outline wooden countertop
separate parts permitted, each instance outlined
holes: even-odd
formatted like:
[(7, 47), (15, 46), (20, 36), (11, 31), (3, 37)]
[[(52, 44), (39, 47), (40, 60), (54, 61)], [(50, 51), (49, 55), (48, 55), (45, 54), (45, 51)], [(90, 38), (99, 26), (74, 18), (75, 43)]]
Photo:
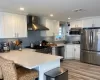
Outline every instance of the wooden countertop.
[(36, 67), (45, 63), (51, 62), (57, 60), (59, 60), (63, 57), (48, 54), (38, 53), (40, 52), (35, 52), (34, 50), (30, 49), (24, 49), (21, 51), (11, 51), (7, 53), (0, 53), (0, 57), (1, 56), (6, 59), (11, 60), (13, 60), (15, 63), (27, 68), (31, 69)]

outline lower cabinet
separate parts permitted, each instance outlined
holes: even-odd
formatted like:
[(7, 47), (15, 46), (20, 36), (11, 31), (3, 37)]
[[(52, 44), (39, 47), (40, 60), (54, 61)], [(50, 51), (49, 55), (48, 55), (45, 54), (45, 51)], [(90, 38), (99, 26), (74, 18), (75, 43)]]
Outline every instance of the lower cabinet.
[(74, 57), (76, 60), (80, 60), (80, 45), (74, 45)]
[(66, 45), (65, 48), (65, 59), (73, 59), (74, 57), (74, 46), (72, 45)]
[(80, 60), (80, 45), (74, 44), (69, 44), (65, 46), (65, 59), (73, 59)]

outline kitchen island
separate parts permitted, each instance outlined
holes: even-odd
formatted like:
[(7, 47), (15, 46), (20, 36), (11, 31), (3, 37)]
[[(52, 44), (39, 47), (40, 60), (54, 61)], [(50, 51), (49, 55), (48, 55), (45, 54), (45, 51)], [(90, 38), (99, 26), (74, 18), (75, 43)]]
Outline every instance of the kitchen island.
[(11, 51), (7, 53), (1, 53), (0, 56), (1, 56), (6, 59), (11, 60), (13, 60), (15, 64), (22, 66), (29, 69), (35, 69), (39, 71), (39, 80), (46, 80), (44, 74), (46, 72), (57, 67), (60, 67), (60, 59), (63, 57), (57, 56), (56, 56), (48, 54), (44, 54), (33, 51), (35, 50), (29, 49), (24, 49), (21, 51)]

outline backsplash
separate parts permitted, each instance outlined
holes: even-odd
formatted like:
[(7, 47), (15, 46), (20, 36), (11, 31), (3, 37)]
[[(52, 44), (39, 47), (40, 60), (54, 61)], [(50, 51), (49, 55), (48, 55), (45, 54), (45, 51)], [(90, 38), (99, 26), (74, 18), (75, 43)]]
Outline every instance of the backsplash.
[(50, 42), (54, 42), (54, 36), (45, 36), (47, 37), (43, 37), (41, 38)]
[(79, 41), (80, 41), (80, 36), (66, 36), (66, 41), (68, 42)]
[[(28, 37), (26, 38), (18, 38), (21, 39), (23, 42), (23, 47), (27, 46), (31, 43), (30, 42), (36, 43), (35, 42), (43, 40), (46, 40), (50, 42), (54, 42), (58, 43), (61, 42), (61, 43), (65, 41), (54, 41), (54, 36), (50, 36), (44, 37), (40, 36), (40, 31), (28, 31)], [(78, 36), (67, 36), (66, 39), (66, 41), (70, 42), (75, 41), (80, 41), (80, 37)], [(7, 42), (11, 41), (16, 40), (16, 38), (8, 39), (10, 38), (6, 39), (0, 39), (0, 42), (4, 42), (9, 41)]]
[[(22, 44), (23, 47), (28, 46), (29, 46), (30, 42), (33, 42), (34, 43), (38, 41), (45, 40), (49, 41), (50, 42), (54, 42), (54, 36), (50, 36), (44, 37), (40, 36), (40, 31), (28, 31), (28, 37), (26, 38), (18, 38), (20, 39), (24, 42), (22, 43), (23, 45)], [(16, 40), (16, 38), (9, 38), (11, 39), (7, 38), (5, 39), (0, 39), (0, 42), (8, 42)]]
[[(23, 47), (26, 46), (27, 46), (31, 43), (29, 42), (34, 42), (39, 41), (44, 39), (40, 36), (40, 31), (28, 31), (28, 37), (26, 38), (18, 38), (21, 39), (23, 42)], [(12, 38), (12, 39), (7, 38), (5, 39), (0, 39), (0, 42), (11, 41), (16, 40), (16, 38)]]

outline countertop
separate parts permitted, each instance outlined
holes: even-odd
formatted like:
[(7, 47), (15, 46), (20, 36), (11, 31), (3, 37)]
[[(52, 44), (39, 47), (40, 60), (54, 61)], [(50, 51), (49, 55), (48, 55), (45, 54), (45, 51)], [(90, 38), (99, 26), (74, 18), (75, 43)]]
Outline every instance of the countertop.
[(68, 43), (64, 44), (65, 43), (60, 43), (58, 44), (56, 45), (58, 46), (51, 46), (54, 47), (59, 47), (69, 45), (81, 45), (79, 44)]
[(37, 67), (39, 65), (50, 62), (57, 60), (59, 60), (63, 57), (48, 54), (44, 54), (42, 53), (36, 52), (32, 49), (24, 49), (21, 51), (16, 51), (18, 50), (14, 51), (11, 51), (7, 53), (0, 53), (0, 57), (1, 56), (6, 59), (11, 60), (13, 60), (15, 63), (25, 67), (28, 68), (32, 69), (33, 67)]

